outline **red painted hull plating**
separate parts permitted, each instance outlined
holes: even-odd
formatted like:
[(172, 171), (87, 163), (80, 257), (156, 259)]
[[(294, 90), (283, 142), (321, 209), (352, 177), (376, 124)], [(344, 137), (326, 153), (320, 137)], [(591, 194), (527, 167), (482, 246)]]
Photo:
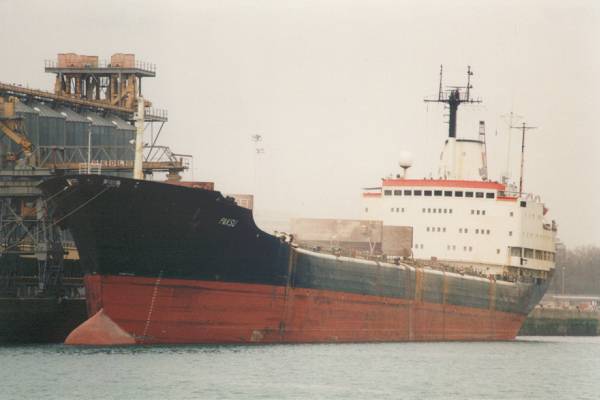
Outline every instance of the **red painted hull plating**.
[[(140, 344), (217, 343), (280, 343), (347, 342), (422, 341), (474, 340), (509, 340), (515, 337), (524, 319), (524, 315), (496, 311), (492, 309), (482, 309), (331, 291), (263, 285), (118, 276), (91, 275), (85, 278), (88, 300), (88, 310), (92, 316), (100, 310)], [(97, 333), (88, 337), (84, 324), (76, 329), (78, 341), (72, 344), (106, 344), (97, 342)]]

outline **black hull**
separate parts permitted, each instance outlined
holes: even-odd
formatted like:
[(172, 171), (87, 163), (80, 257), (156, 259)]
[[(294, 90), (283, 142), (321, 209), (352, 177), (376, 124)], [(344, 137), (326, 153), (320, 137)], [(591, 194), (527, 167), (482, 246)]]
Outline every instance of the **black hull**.
[[(188, 188), (165, 184), (101, 176), (77, 176), (69, 179), (80, 182), (53, 200), (56, 209), (55, 218), (62, 219), (61, 224), (70, 230), (76, 243), (84, 272), (94, 274), (127, 274), (152, 277), (160, 276), (183, 279), (210, 280), (285, 285), (290, 247), (278, 239), (259, 230), (254, 223), (250, 211), (223, 197), (219, 192)], [(62, 190), (67, 184), (67, 178), (56, 178), (42, 184), (42, 190), (48, 195)], [(75, 209), (89, 201), (87, 205), (73, 213)]]

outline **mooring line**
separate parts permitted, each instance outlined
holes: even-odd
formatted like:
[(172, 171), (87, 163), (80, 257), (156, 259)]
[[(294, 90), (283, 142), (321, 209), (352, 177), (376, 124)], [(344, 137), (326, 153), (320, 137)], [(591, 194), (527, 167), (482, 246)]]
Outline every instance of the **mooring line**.
[(107, 191), (110, 187), (107, 187), (101, 191), (71, 211), (59, 219), (53, 222), (53, 225), (56, 225), (62, 221), (75, 213), (84, 207), (102, 194)]
[[(105, 188), (105, 189), (95, 195), (59, 219), (54, 221), (49, 225), (52, 227), (58, 225), (62, 221), (75, 213), (105, 192), (109, 188)], [(9, 250), (15, 248), (26, 241), (28, 237), (25, 237), (15, 243), (14, 243), (9, 246), (3, 248), (3, 251)], [(59, 193), (63, 193), (64, 189), (59, 192)], [(45, 199), (46, 205), (48, 200)]]
[(153, 292), (149, 309), (144, 329), (142, 336), (142, 343), (145, 341), (150, 324), (153, 311), (158, 291), (159, 286), (162, 278), (163, 271), (161, 270), (154, 285)]

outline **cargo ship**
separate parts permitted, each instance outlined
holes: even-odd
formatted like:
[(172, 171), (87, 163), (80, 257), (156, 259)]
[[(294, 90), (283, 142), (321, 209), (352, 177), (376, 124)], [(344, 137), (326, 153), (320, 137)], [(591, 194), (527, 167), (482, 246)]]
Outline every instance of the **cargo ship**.
[(456, 112), (459, 104), (470, 101), (470, 70), (467, 87), (441, 91), (436, 101), (450, 105), (450, 131), (444, 147), (439, 179), (407, 179), (408, 162), (403, 163), (404, 173), (363, 191), (364, 213), (382, 223), (384, 232), (407, 226), (413, 234), (407, 254), (393, 246), (369, 245), (368, 250), (319, 247), (291, 234), (272, 235), (257, 228), (251, 211), (218, 191), (143, 180), (96, 175), (68, 175), (47, 180), (40, 185), (60, 226), (69, 229), (78, 247), (84, 272), (89, 318), (69, 335), (66, 344), (85, 345), (216, 343), (294, 343), (470, 340), (485, 341), (514, 339), (527, 315), (545, 293), (552, 275), (556, 224), (544, 222), (546, 210), (538, 197), (512, 191), (509, 184), (489, 181), (484, 164), (485, 140), (456, 139)]

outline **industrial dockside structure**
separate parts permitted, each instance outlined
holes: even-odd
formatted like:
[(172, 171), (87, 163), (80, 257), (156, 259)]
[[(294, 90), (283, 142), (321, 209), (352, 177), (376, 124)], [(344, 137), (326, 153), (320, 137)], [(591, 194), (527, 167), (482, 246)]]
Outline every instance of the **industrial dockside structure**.
[(142, 78), (156, 76), (154, 65), (137, 61), (133, 54), (114, 54), (108, 62), (101, 62), (96, 55), (58, 54), (57, 60), (46, 61), (45, 71), (56, 75), (54, 92), (31, 89), (19, 85), (0, 83), (0, 342), (27, 341), (43, 342), (62, 341), (71, 330), (87, 317), (83, 284), (78, 252), (68, 231), (60, 231), (54, 222), (48, 219), (47, 207), (37, 186), (43, 179), (69, 173), (103, 173), (113, 176), (132, 176), (135, 154), (133, 141), (137, 132), (133, 122), (152, 131), (151, 146), (146, 149), (143, 171), (150, 174), (156, 171), (168, 172), (173, 179), (187, 166), (167, 148), (154, 145), (168, 116), (165, 111), (152, 109), (149, 102), (143, 103), (142, 114), (135, 112), (142, 93)]
[[(459, 340), (506, 340), (514, 338), (526, 317), (544, 295), (553, 273), (556, 224), (545, 221), (546, 210), (539, 198), (523, 192), (522, 178), (518, 192), (510, 184), (488, 181), (484, 132), (480, 131), (481, 141), (456, 138), (456, 114), (459, 104), (470, 101), (470, 68), (467, 86), (442, 93), (441, 72), (438, 102), (450, 105), (450, 131), (444, 147), (439, 179), (407, 179), (408, 163), (402, 163), (405, 173), (364, 191), (365, 211), (374, 221), (351, 221), (329, 224), (312, 220), (294, 222), (296, 234), (273, 236), (257, 228), (251, 212), (217, 191), (102, 175), (68, 175), (47, 180), (40, 186), (55, 211), (53, 219), (72, 233), (81, 255), (90, 318), (71, 333), (65, 343), (85, 345), (203, 343), (267, 343)], [(323, 249), (329, 241), (347, 248)], [(320, 226), (316, 235), (309, 226)], [(333, 238), (331, 232), (346, 232)]]

